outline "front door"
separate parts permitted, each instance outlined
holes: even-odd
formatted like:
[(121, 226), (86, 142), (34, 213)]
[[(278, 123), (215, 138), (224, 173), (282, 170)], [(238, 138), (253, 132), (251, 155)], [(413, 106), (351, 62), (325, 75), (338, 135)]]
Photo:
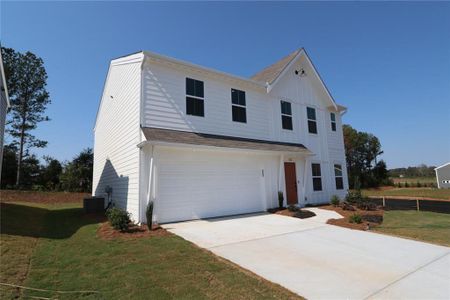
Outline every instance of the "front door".
[(284, 164), (286, 189), (287, 203), (289, 205), (294, 205), (298, 203), (297, 194), (297, 187), (296, 172), (295, 163), (291, 162), (285, 162)]

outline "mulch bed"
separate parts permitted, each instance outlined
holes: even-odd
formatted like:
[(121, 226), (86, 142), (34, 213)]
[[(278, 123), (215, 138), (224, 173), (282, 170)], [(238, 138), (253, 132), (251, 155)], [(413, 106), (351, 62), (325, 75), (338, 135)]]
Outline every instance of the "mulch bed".
[(47, 204), (70, 203), (82, 203), (84, 197), (91, 196), (87, 193), (57, 192), (53, 192), (31, 191), (9, 190), (0, 190), (0, 202), (23, 202), (40, 203)]
[(97, 231), (97, 235), (103, 240), (124, 239), (134, 239), (150, 237), (163, 236), (168, 236), (173, 235), (158, 225), (152, 225), (152, 231), (149, 231), (147, 225), (131, 225), (127, 231), (120, 231), (116, 230), (111, 226), (109, 222), (101, 223)]
[[(371, 228), (375, 227), (381, 224), (383, 219), (384, 210), (380, 209), (372, 210), (368, 211), (359, 209), (355, 207), (355, 211), (345, 210), (341, 207), (336, 207), (332, 205), (328, 205), (322, 206), (320, 208), (334, 211), (338, 213), (345, 218), (339, 219), (331, 219), (326, 223), (333, 225), (344, 227), (352, 229), (363, 230), (367, 230)], [(350, 216), (355, 215), (353, 214), (358, 214), (362, 216), (363, 222), (359, 224), (355, 223), (350, 223), (349, 220)]]
[(295, 217), (302, 219), (313, 217), (316, 215), (315, 213), (307, 210), (304, 210), (300, 209), (296, 211), (291, 211), (286, 208), (274, 208), (267, 211), (270, 213), (277, 214), (286, 216)]

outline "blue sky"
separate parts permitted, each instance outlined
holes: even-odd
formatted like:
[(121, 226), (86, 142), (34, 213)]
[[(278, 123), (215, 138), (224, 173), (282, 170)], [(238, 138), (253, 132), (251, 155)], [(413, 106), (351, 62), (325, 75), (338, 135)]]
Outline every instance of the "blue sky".
[(62, 160), (71, 158), (83, 148), (92, 146), (93, 138), (92, 129), (109, 62), (112, 58), (145, 49), (238, 75), (249, 76), (299, 47), (305, 47), (337, 102), (350, 108), (343, 121), (360, 130), (370, 132), (379, 137), (385, 153), (383, 157), (390, 168), (421, 164), (439, 165), (450, 160), (450, 2), (421, 3), (415, 2), (296, 2), (274, 3), (266, 2), (230, 3), (72, 2), (68, 3), (54, 2), (1, 2), (1, 44), (22, 51), (31, 51), (43, 58), (48, 74), (48, 88), (52, 101), (48, 113), (52, 121), (41, 124), (34, 134), (49, 141), (49, 147), (35, 151), (40, 155), (48, 154)]

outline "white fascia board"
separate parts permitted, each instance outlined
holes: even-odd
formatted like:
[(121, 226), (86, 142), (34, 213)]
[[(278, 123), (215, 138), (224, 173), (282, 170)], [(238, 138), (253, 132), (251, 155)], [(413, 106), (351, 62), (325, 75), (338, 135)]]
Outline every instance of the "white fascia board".
[(442, 165), (435, 168), (434, 170), (438, 170), (439, 169), (447, 166), (450, 165), (450, 162), (446, 163)]
[(220, 71), (188, 62), (180, 60), (159, 54), (148, 51), (143, 52), (150, 62), (152, 61), (177, 67), (187, 68), (192, 70), (209, 74), (229, 81), (233, 81), (242, 84), (251, 86), (257, 89), (266, 90), (266, 85), (256, 81), (250, 79)]
[(3, 60), (1, 53), (1, 50), (0, 52), (0, 70), (3, 83), (2, 81), (2, 83), (4, 87), (5, 91), (6, 101), (6, 108), (8, 109), (10, 106), (10, 102), (9, 97), (8, 90), (6, 82), (6, 79), (4, 71)]
[(160, 146), (172, 147), (183, 148), (202, 149), (209, 150), (217, 150), (226, 152), (227, 151), (242, 152), (258, 154), (275, 154), (279, 155), (281, 153), (292, 156), (296, 155), (309, 156), (314, 156), (315, 154), (310, 151), (311, 150), (306, 149), (300, 152), (288, 152), (276, 151), (262, 150), (252, 149), (236, 148), (220, 147), (205, 145), (200, 145), (180, 143), (175, 143), (156, 141), (150, 141), (146, 140), (141, 142), (136, 145), (138, 148), (142, 148), (147, 145)]

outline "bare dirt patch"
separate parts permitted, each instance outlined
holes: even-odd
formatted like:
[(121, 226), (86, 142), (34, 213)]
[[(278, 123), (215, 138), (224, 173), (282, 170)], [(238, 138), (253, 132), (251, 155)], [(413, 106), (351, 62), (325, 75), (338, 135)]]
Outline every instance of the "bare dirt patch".
[(48, 204), (71, 203), (82, 203), (84, 197), (91, 196), (86, 193), (59, 192), (52, 192), (30, 191), (8, 190), (0, 190), (0, 202), (20, 202), (39, 203)]
[(97, 231), (97, 236), (104, 240), (123, 239), (130, 240), (128, 239), (133, 239), (153, 237), (160, 236), (168, 236), (172, 234), (164, 229), (158, 225), (152, 225), (152, 231), (150, 231), (146, 225), (131, 225), (128, 230), (124, 231), (120, 231), (116, 230), (111, 226), (109, 222), (104, 222), (100, 224), (100, 225)]
[[(328, 205), (322, 206), (320, 208), (334, 211), (338, 213), (345, 218), (339, 219), (332, 219), (328, 220), (327, 224), (335, 225), (352, 229), (363, 230), (367, 230), (376, 227), (382, 223), (383, 219), (384, 210), (380, 209), (367, 211), (368, 210), (362, 210), (355, 207), (355, 211), (345, 210), (340, 207), (336, 207), (332, 205)], [(359, 224), (355, 223), (350, 223), (349, 219), (353, 214), (357, 214), (361, 215), (363, 221)]]
[(302, 219), (313, 217), (316, 215), (315, 213), (310, 211), (306, 210), (299, 209), (295, 211), (292, 211), (286, 208), (274, 208), (267, 211), (270, 213), (277, 214), (287, 216), (294, 217)]

